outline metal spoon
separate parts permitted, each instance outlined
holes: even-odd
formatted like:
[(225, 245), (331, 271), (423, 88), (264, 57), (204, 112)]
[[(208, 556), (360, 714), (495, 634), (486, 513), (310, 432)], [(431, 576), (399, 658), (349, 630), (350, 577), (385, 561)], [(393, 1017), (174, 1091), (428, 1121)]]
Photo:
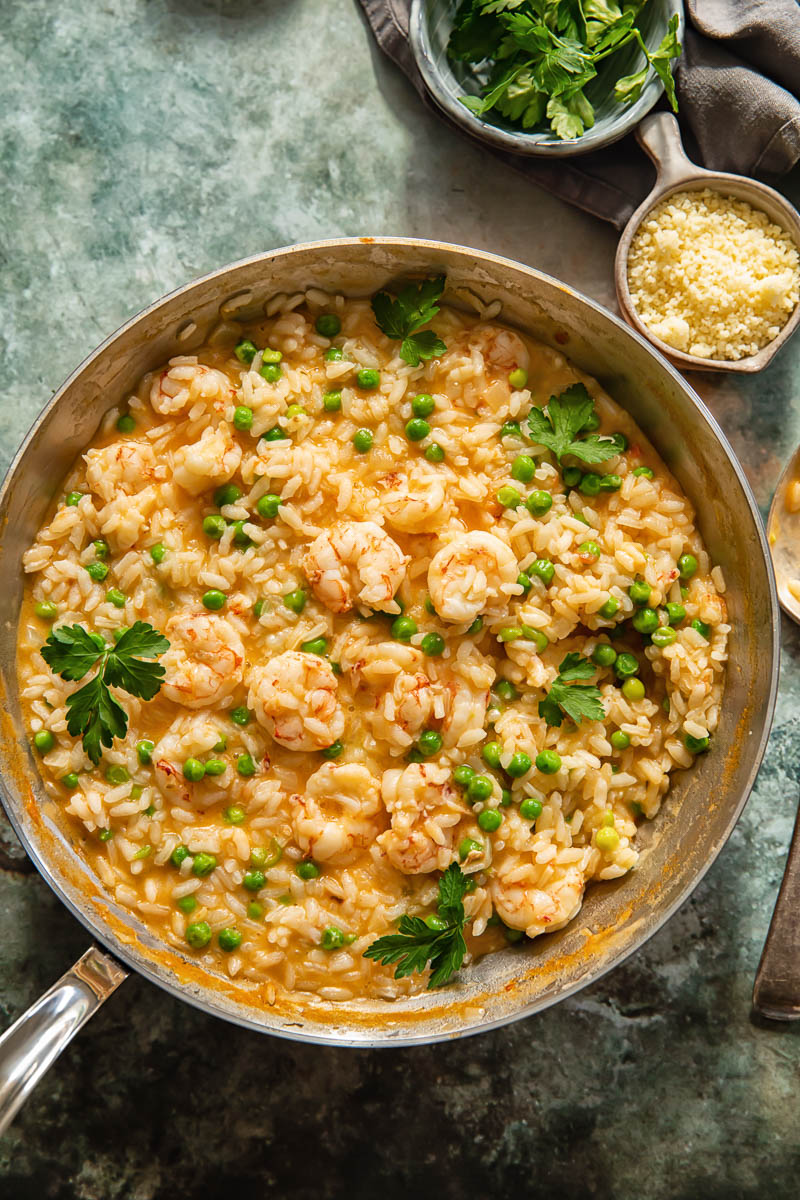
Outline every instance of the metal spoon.
[[(800, 810), (796, 820), (784, 875), (756, 976), (753, 994), (753, 1007), (760, 1015), (775, 1020), (787, 1021), (800, 1019)], [(787, 615), (800, 624), (800, 513), (786, 510), (786, 492), (793, 480), (800, 479), (800, 445), (786, 464), (778, 483), (768, 516), (767, 535), (774, 566), (779, 603)], [(797, 597), (789, 588), (793, 582), (797, 584)]]

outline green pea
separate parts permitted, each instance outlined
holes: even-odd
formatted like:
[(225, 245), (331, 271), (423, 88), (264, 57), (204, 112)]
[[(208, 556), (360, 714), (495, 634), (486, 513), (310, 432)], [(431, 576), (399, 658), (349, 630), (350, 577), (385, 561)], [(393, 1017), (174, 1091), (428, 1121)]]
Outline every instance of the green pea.
[(137, 758), (142, 765), (149, 765), (152, 761), (152, 755), (154, 748), (154, 742), (148, 739), (141, 739), (136, 745)]
[(73, 790), (79, 786), (79, 776), (74, 772), (70, 772), (62, 777), (61, 782), (64, 787), (70, 790)]
[(699, 754), (708, 750), (710, 745), (710, 738), (706, 736), (698, 739), (690, 735), (685, 735), (684, 742), (687, 749), (693, 754)]
[(237, 826), (243, 824), (246, 818), (246, 813), (244, 809), (241, 805), (232, 805), (225, 808), (223, 815), (226, 822), (232, 825)]
[(405, 429), (405, 434), (409, 441), (413, 442), (417, 442), (425, 438), (430, 432), (430, 425), (426, 420), (419, 418), (413, 418), (407, 422)]
[(164, 561), (166, 554), (166, 549), (162, 543), (157, 543), (151, 547), (149, 552), (153, 563), (157, 565)]
[(608, 620), (613, 618), (618, 611), (620, 606), (620, 602), (616, 597), (610, 596), (608, 600), (602, 605), (598, 611), (600, 616), (604, 619)]
[(136, 420), (131, 414), (123, 414), (118, 419), (116, 423), (116, 427), (118, 431), (124, 434), (130, 433), (134, 431), (136, 427)]
[(686, 618), (686, 610), (683, 604), (669, 602), (666, 606), (670, 626), (676, 626)]
[(108, 574), (109, 569), (107, 565), (101, 562), (93, 562), (84, 567), (91, 578), (97, 582), (102, 582)]
[(523, 624), (521, 628), (523, 639), (533, 642), (540, 654), (549, 644), (549, 640), (544, 633), (527, 625)]
[(528, 373), (524, 368), (518, 367), (511, 371), (508, 376), (508, 380), (509, 384), (513, 389), (518, 390), (525, 388), (528, 381)]
[(427, 757), (439, 753), (443, 744), (443, 740), (441, 735), (438, 731), (432, 730), (424, 730), (419, 737), (417, 745), (420, 752)]
[(637, 579), (629, 586), (628, 593), (630, 598), (634, 605), (639, 606), (645, 606), (649, 604), (651, 592), (650, 585), (641, 579)]
[(265, 886), (266, 881), (266, 877), (263, 871), (259, 870), (250, 870), (244, 874), (242, 881), (244, 888), (252, 892), (256, 892)]
[(583, 475), (577, 488), (584, 494), (591, 496), (599, 494), (602, 483), (602, 477), (596, 473), (589, 472)]
[(287, 440), (289, 436), (280, 425), (274, 425), (262, 435), (262, 440), (272, 443), (281, 440)]
[(568, 467), (563, 470), (562, 474), (564, 485), (568, 488), (573, 488), (578, 486), (581, 480), (583, 473), (580, 468)]
[(380, 372), (375, 369), (364, 368), (358, 371), (356, 377), (358, 386), (364, 390), (375, 390), (380, 384)]
[(677, 636), (676, 631), (669, 626), (662, 626), (653, 631), (651, 637), (652, 643), (658, 647), (663, 648), (675, 643)]
[(137, 850), (133, 856), (133, 861), (140, 861), (149, 857), (152, 852), (152, 847), (149, 845), (143, 845)]
[(422, 393), (416, 395), (413, 399), (411, 403), (412, 412), (414, 417), (422, 418), (426, 418), (432, 414), (435, 410), (435, 402), (431, 394)]
[(698, 619), (693, 619), (691, 623), (691, 628), (695, 630), (703, 638), (708, 641), (711, 633), (711, 627), (706, 623)]
[(222, 734), (216, 744), (212, 748), (213, 751), (217, 753), (223, 753), (227, 748), (227, 735)]
[(597, 832), (595, 836), (595, 845), (602, 851), (607, 852), (611, 852), (618, 847), (620, 840), (619, 835), (614, 828), (606, 827), (602, 827)]
[(117, 608), (123, 608), (126, 603), (126, 596), (119, 589), (113, 588), (106, 593), (106, 599)]
[(690, 579), (696, 572), (698, 568), (698, 563), (697, 558), (693, 555), (688, 553), (680, 556), (677, 564), (681, 579), (686, 580)]
[(520, 814), (524, 820), (535, 820), (541, 815), (542, 809), (542, 804), (540, 800), (530, 797), (522, 801), (519, 808)]
[(287, 418), (293, 418), (308, 415), (306, 409), (301, 405), (296, 403), (288, 406), (286, 413)]
[(513, 754), (506, 767), (507, 774), (513, 778), (522, 778), (531, 770), (532, 764), (531, 758), (526, 752), (518, 751)]
[(246, 706), (238, 706), (231, 710), (229, 715), (232, 722), (241, 727), (246, 727), (249, 723), (251, 719), (251, 714), (249, 710)]
[(499, 699), (505, 702), (510, 702), (517, 698), (518, 694), (517, 689), (513, 682), (507, 679), (499, 679), (494, 686), (494, 690)]
[(277, 363), (282, 362), (283, 355), (281, 351), (270, 347), (265, 347), (262, 351), (262, 362)]
[(267, 493), (259, 498), (256, 504), (256, 510), (258, 515), (263, 519), (273, 519), (277, 517), (281, 503), (281, 498), (277, 495), (273, 493)]
[(477, 822), (480, 829), (490, 833), (498, 830), (502, 822), (502, 814), (496, 809), (489, 808), (480, 812), (477, 818)]
[(325, 361), (332, 362), (342, 361), (343, 357), (344, 357), (343, 350), (339, 347), (332, 346), (326, 350), (323, 357)]
[(618, 678), (624, 678), (635, 675), (639, 669), (639, 664), (638, 660), (633, 654), (626, 652), (622, 652), (617, 657), (614, 667), (614, 671)]
[(499, 630), (497, 635), (499, 640), (503, 642), (510, 642), (522, 638), (523, 634), (522, 628), (518, 626), (503, 627)]
[(495, 769), (499, 768), (502, 748), (499, 742), (494, 741), (485, 744), (482, 749), (481, 756), (487, 765)]
[(250, 863), (253, 867), (262, 868), (270, 868), (276, 865), (281, 860), (283, 853), (283, 849), (274, 837), (270, 840), (270, 847), (255, 847), (251, 850)]
[(504, 423), (499, 432), (499, 436), (501, 440), (507, 437), (522, 439), (522, 431), (519, 422), (513, 421), (509, 421)]
[(506, 509), (517, 509), (522, 503), (522, 499), (519, 492), (514, 488), (510, 486), (504, 486), (497, 492), (496, 497), (499, 504)]
[(284, 605), (292, 611), (299, 615), (303, 610), (305, 606), (307, 598), (307, 594), (304, 589), (298, 588), (286, 594), (283, 598)]
[(252, 920), (259, 920), (265, 911), (263, 905), (256, 901), (250, 901), (247, 906), (247, 917)]
[(469, 627), (467, 631), (467, 635), (475, 635), (481, 632), (483, 628), (483, 617), (478, 615)]
[(114, 785), (119, 785), (130, 781), (130, 775), (128, 771), (124, 766), (118, 765), (110, 765), (105, 772), (105, 777), (108, 782)]
[(73, 491), (66, 495), (65, 500), (66, 506), (74, 507), (79, 505), (80, 501), (83, 497), (84, 493)]
[(641, 680), (637, 678), (627, 678), (622, 685), (622, 692), (626, 699), (632, 702), (638, 701), (644, 698), (645, 694), (645, 687)]
[(521, 571), (517, 578), (517, 584), (523, 588), (523, 596), (526, 596), (532, 586), (532, 582), (529, 575)]
[(460, 787), (466, 788), (474, 778), (476, 774), (475, 770), (466, 764), (461, 764), (454, 769), (452, 776), (454, 783)]
[(493, 793), (493, 785), (492, 781), (488, 776), (476, 774), (470, 781), (467, 788), (467, 794), (469, 799), (474, 802), (483, 801), (489, 799)]
[(323, 396), (323, 405), (324, 411), (331, 413), (340, 411), (342, 406), (342, 398), (340, 389), (326, 392)]
[(366, 428), (360, 428), (353, 434), (352, 443), (355, 449), (359, 453), (366, 453), (372, 448), (374, 437), (372, 431)]
[(36, 616), (45, 621), (53, 621), (58, 613), (58, 608), (56, 604), (52, 602), (45, 601), (35, 604), (35, 612)]
[(253, 409), (247, 406), (242, 405), (235, 408), (233, 416), (233, 424), (235, 429), (241, 432), (247, 432), (252, 428), (253, 420)]
[(465, 837), (459, 842), (458, 851), (459, 860), (463, 862), (474, 853), (479, 854), (483, 853), (484, 847), (477, 841), (469, 837)]
[(205, 774), (205, 766), (201, 761), (193, 757), (188, 757), (183, 764), (183, 773), (185, 778), (191, 782), (198, 782), (202, 780)]
[(255, 774), (256, 768), (254, 761), (249, 753), (243, 753), (236, 759), (236, 768), (238, 773), (243, 777), (251, 777)]
[(112, 839), (114, 835), (114, 831), (110, 828), (101, 829), (98, 833), (98, 837), (101, 842), (106, 842)]
[(211, 929), (207, 922), (203, 921), (189, 924), (186, 928), (185, 933), (185, 939), (190, 946), (195, 949), (203, 949), (208, 945), (211, 939), (212, 933)]
[(329, 746), (322, 750), (322, 754), (325, 759), (331, 761), (337, 758), (343, 753), (344, 747), (343, 743), (338, 739)]
[(420, 644), (420, 647), (424, 654), (430, 657), (436, 657), (441, 655), (445, 649), (445, 640), (441, 635), (435, 632), (424, 635)]
[(435, 913), (430, 913), (424, 919), (426, 926), (435, 932), (442, 932), (448, 928), (447, 922), (439, 915)]
[(219, 759), (213, 758), (206, 761), (204, 765), (206, 775), (212, 777), (217, 777), (223, 775), (227, 767), (226, 761)]
[(630, 744), (630, 736), (622, 730), (615, 730), (610, 736), (610, 743), (614, 749), (622, 751), (628, 748)]
[(436, 464), (443, 462), (446, 456), (444, 448), (439, 443), (432, 443), (425, 448), (424, 456), (428, 462)]
[(535, 516), (543, 516), (551, 509), (553, 501), (551, 493), (542, 489), (537, 489), (528, 496), (526, 502), (526, 506), (529, 512)]
[(227, 927), (220, 930), (218, 934), (218, 943), (221, 949), (226, 952), (232, 952), (240, 947), (242, 940), (242, 933), (233, 927)]
[(644, 477), (649, 479), (653, 479), (654, 473), (650, 467), (646, 466), (639, 466), (633, 470), (632, 474), (636, 477)]
[(240, 500), (243, 494), (241, 489), (236, 485), (232, 483), (228, 483), (217, 489), (214, 496), (214, 502), (216, 507), (220, 508), (235, 504)]
[(616, 474), (606, 474), (601, 477), (600, 491), (616, 491), (620, 489), (622, 485), (622, 478)]
[(513, 461), (511, 467), (511, 474), (514, 479), (523, 483), (529, 483), (534, 477), (536, 469), (536, 462), (532, 457), (523, 454), (516, 457)]
[(595, 648), (591, 656), (593, 662), (600, 667), (608, 667), (613, 665), (617, 659), (617, 654), (613, 647), (607, 643), (600, 643)]
[(206, 609), (213, 611), (217, 611), (223, 608), (226, 602), (226, 596), (222, 591), (215, 589), (211, 589), (203, 594), (202, 598), (202, 603)]
[(186, 915), (191, 914), (197, 907), (198, 902), (193, 895), (188, 895), (178, 899), (176, 902), (176, 907)]
[(320, 656), (324, 656), (327, 652), (327, 640), (323, 637), (318, 637), (302, 643), (300, 647), (301, 651)]
[(535, 561), (528, 569), (528, 573), (535, 576), (540, 579), (545, 586), (549, 586), (552, 582), (555, 570), (554, 565), (550, 560), (542, 558)]
[(589, 540), (582, 543), (578, 548), (579, 555), (583, 558), (590, 558), (599, 559), (601, 553), (601, 549), (597, 542), (593, 540)]
[(555, 774), (561, 769), (562, 761), (560, 756), (556, 751), (546, 749), (539, 752), (536, 757), (535, 762), (536, 767), (541, 773), (549, 775)]
[(263, 362), (259, 370), (260, 375), (269, 383), (275, 383), (282, 377), (282, 368), (278, 362)]
[(632, 619), (632, 625), (638, 632), (644, 635), (652, 634), (659, 626), (659, 620), (657, 612), (653, 609), (649, 607), (643, 607), (636, 612)]
[(501, 799), (500, 803), (502, 807), (507, 807), (511, 805), (513, 798), (511, 790), (504, 787), (501, 790)]
[(212, 514), (207, 516), (203, 519), (202, 526), (203, 532), (209, 537), (217, 540), (221, 538), (226, 531), (227, 525), (225, 518), (218, 514)]
[(194, 856), (192, 867), (192, 872), (196, 877), (203, 878), (211, 874), (217, 865), (217, 860), (215, 855), (204, 852), (200, 852)]
[(258, 351), (256, 346), (250, 339), (242, 339), (234, 348), (234, 353), (238, 360), (245, 364), (250, 364)]
[(341, 948), (345, 943), (345, 937), (344, 933), (339, 927), (331, 925), (325, 928), (322, 934), (320, 945), (325, 951), (332, 951)]
[(394, 639), (404, 641), (408, 641), (418, 630), (417, 624), (412, 618), (404, 616), (399, 616), (393, 622), (391, 626), (391, 634)]
[(295, 865), (295, 873), (301, 880), (308, 881), (318, 878), (321, 872), (319, 866), (311, 860), (302, 860)]
[(174, 867), (179, 868), (184, 861), (190, 857), (190, 852), (187, 846), (183, 844), (179, 844), (172, 852), (170, 856), (170, 862)]
[(99, 539), (92, 542), (95, 555), (97, 559), (102, 560), (107, 559), (109, 552), (109, 547), (107, 542), (103, 539)]
[(264, 610), (265, 602), (263, 598), (259, 598), (254, 602), (252, 611), (255, 618), (259, 620), (262, 615)]
[(237, 546), (244, 549), (252, 545), (252, 540), (246, 532), (244, 526), (246, 522), (243, 520), (238, 520), (232, 523), (232, 527), (234, 531), (233, 536), (233, 543)]
[(318, 334), (327, 338), (332, 338), (338, 335), (341, 330), (341, 321), (337, 314), (331, 313), (323, 313), (318, 316), (315, 322), (315, 328)]

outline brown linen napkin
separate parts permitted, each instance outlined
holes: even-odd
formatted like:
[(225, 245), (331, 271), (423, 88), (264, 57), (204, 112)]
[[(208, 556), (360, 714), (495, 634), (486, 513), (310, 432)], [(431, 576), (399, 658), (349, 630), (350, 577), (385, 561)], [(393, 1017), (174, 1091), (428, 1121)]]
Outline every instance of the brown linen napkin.
[[(800, 9), (796, 0), (686, 0), (687, 20), (683, 52), (676, 75), (682, 133), (690, 154), (705, 167), (747, 175), (784, 174), (800, 160)], [(502, 151), (491, 151), (513, 168), (561, 198), (621, 228), (651, 188), (655, 178), (654, 167), (631, 135), (607, 148), (568, 160), (534, 160)], [(404, 71), (427, 104), (460, 133), (429, 97), (408, 43), (408, 23), (411, 0), (359, 0), (380, 48)]]

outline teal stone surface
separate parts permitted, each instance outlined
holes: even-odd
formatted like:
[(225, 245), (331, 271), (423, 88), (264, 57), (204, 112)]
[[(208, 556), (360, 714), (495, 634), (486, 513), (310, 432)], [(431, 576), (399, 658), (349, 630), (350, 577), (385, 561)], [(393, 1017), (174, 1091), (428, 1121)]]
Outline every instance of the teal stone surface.
[[(800, 756), (800, 632), (785, 619), (781, 689), (772, 739), (755, 790), (731, 840), (691, 900), (637, 955), (591, 988), (534, 1018), (468, 1041), (391, 1052), (321, 1049), (258, 1036), (205, 1016), (138, 979), (130, 979), (73, 1042), (0, 1143), (0, 1195), (9, 1200), (200, 1200), (258, 1195), (296, 1200), (527, 1197), (537, 1200), (796, 1200), (800, 1187), (800, 1025), (759, 1025), (749, 1014), (752, 983), (781, 876), (797, 803)], [(539, 267), (613, 307), (614, 231), (529, 185), (482, 148), (446, 130), (375, 47), (354, 0), (3, 0), (0, 13), (0, 208), (2, 387), (0, 457), (5, 468), (34, 416), (70, 370), (114, 328), (149, 301), (219, 264), (286, 243), (338, 235), (391, 234), (438, 238), (485, 248)], [(0, 1028), (9, 1024), (85, 950), (88, 936), (51, 894), (0, 819)], [(731, 439), (765, 512), (783, 460), (800, 438), (800, 337), (757, 377), (693, 376), (694, 381)], [(780, 184), (797, 204), (800, 174)]]

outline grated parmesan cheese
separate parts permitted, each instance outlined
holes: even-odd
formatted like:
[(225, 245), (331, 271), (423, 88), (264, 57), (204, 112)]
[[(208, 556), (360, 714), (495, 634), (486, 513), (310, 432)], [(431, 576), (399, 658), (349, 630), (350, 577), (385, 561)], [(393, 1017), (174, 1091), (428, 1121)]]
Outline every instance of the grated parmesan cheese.
[(729, 361), (750, 356), (774, 339), (787, 322), (800, 298), (800, 255), (788, 234), (770, 221), (766, 214), (741, 201), (706, 188), (704, 191), (678, 193), (657, 205), (636, 231), (628, 258), (628, 285), (638, 316), (654, 335), (676, 349), (694, 356)]

